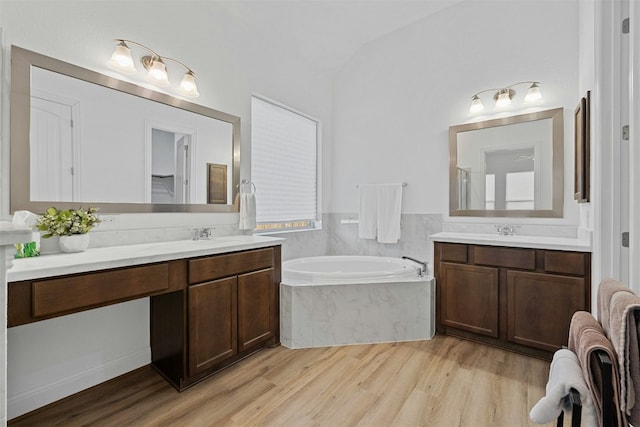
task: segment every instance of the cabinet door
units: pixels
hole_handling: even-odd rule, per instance
[[[232,356],[237,353],[237,277],[232,277],[190,286],[188,289],[189,323],[189,374],[194,375],[207,369]]]
[[[498,282],[499,276],[497,268],[483,267],[450,263],[442,263],[442,282],[440,287],[441,297],[442,323],[447,326],[480,334],[493,337],[498,337]]]
[[[507,339],[512,342],[529,346],[553,352],[567,344],[570,321],[575,311],[586,309],[585,282],[584,278],[516,271],[509,270],[507,274]]]
[[[239,352],[263,342],[275,336],[275,314],[274,269],[271,268],[238,276],[238,332]]]

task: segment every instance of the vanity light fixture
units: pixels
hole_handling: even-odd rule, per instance
[[[475,114],[484,111],[485,107],[479,95],[488,92],[494,92],[495,107],[499,109],[510,106],[516,93],[512,87],[523,84],[531,84],[524,99],[524,103],[527,104],[538,103],[542,101],[542,94],[539,85],[541,83],[534,81],[524,81],[522,82],[515,83],[502,88],[496,88],[484,90],[477,93],[472,96],[469,112],[471,114]]]
[[[165,62],[169,61],[180,65],[187,70],[183,77],[178,89],[179,93],[186,97],[194,98],[199,96],[195,79],[196,75],[190,68],[180,61],[165,56],[161,56],[151,49],[139,43],[130,40],[122,39],[115,39],[118,43],[108,63],[111,68],[124,74],[135,74],[137,71],[135,67],[131,51],[127,43],[138,46],[152,54],[141,57],[141,63],[148,72],[147,76],[147,80],[151,83],[159,87],[167,87],[171,84],[169,80]]]

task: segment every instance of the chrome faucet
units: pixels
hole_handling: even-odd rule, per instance
[[[513,236],[515,233],[515,227],[512,225],[494,225],[498,235],[507,236]]]
[[[193,233],[193,237],[192,240],[207,240],[213,236],[213,231],[216,227],[204,227],[200,228],[192,229]]]
[[[414,262],[420,265],[421,267],[422,268],[418,268],[418,277],[422,277],[428,273],[428,263],[426,262],[420,261],[411,257],[406,256],[402,256],[402,259],[406,259]]]

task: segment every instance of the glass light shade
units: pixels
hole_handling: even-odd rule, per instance
[[[471,105],[469,111],[472,114],[480,112],[484,110],[484,106],[480,98],[476,95],[474,95],[472,99]]]
[[[153,60],[152,64],[149,68],[147,78],[148,81],[157,86],[162,87],[166,87],[170,86],[170,82],[169,82],[165,64],[162,60],[158,58]]]
[[[533,103],[538,102],[542,100],[542,94],[539,87],[537,83],[533,83],[530,88],[529,88],[526,96],[525,97],[524,102],[529,103]]]
[[[132,57],[131,52],[127,45],[123,41],[116,46],[116,47],[108,63],[111,68],[122,73],[127,74],[135,74],[137,71],[134,66],[134,62]]]
[[[187,71],[189,72],[185,73],[178,89],[178,92],[184,96],[194,98],[199,96],[199,94],[195,80],[195,76],[192,71]]]
[[[507,89],[505,90],[501,90],[496,101],[496,107],[505,107],[511,105],[511,99],[509,95],[509,90]]]

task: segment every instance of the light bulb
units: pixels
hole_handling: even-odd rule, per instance
[[[195,74],[190,70],[185,73],[178,89],[178,92],[187,97],[195,98],[199,96],[199,94],[195,80]]]
[[[484,110],[484,106],[480,98],[476,95],[475,94],[472,98],[471,107],[470,105],[469,113],[473,114],[476,113],[480,112]]]
[[[165,64],[164,63],[161,58],[155,58],[149,68],[148,73],[147,80],[157,86],[162,87],[166,87],[170,86],[170,82],[169,82]]]
[[[127,74],[135,74],[137,71],[134,66],[134,62],[129,48],[124,41],[120,41],[120,42],[116,47],[108,63],[111,68],[122,73]]]
[[[533,103],[538,102],[542,100],[542,95],[539,87],[537,83],[533,83],[530,88],[529,88],[524,100],[525,103]]]
[[[509,89],[501,89],[499,93],[496,102],[496,107],[505,107],[511,105],[511,100],[510,96]]]

